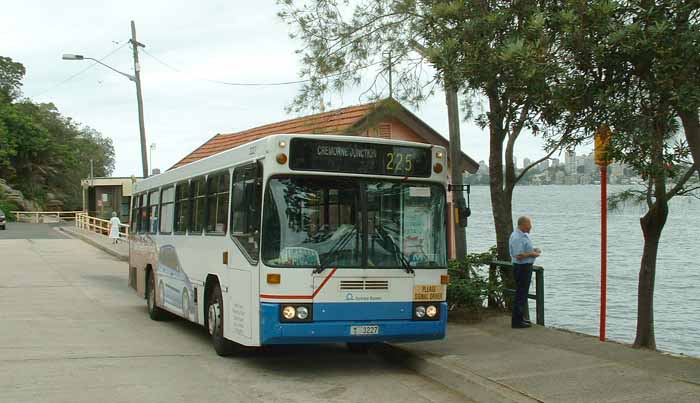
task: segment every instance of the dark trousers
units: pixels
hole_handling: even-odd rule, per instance
[[[516,284],[515,298],[513,303],[512,318],[512,325],[517,325],[523,322],[525,314],[525,309],[532,276],[532,264],[519,264],[515,263],[513,272]]]

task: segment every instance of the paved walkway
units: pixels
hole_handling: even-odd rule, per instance
[[[374,352],[410,368],[459,392],[469,399],[482,402],[700,402],[700,359],[674,356],[656,352],[634,349],[626,345],[612,342],[602,343],[594,337],[538,326],[527,329],[510,329],[510,317],[495,317],[476,324],[449,323],[447,339],[438,341],[400,344],[377,348]],[[128,257],[128,246],[124,242],[114,247],[106,237],[67,226],[64,230],[124,260]]]
[[[72,237],[80,239],[123,261],[128,261],[129,251],[128,241],[121,240],[116,244],[114,244],[112,239],[110,239],[106,236],[87,230],[77,228],[74,226],[62,226],[56,228]]]
[[[539,326],[528,329],[510,329],[510,317],[495,317],[475,325],[449,324],[447,338],[440,341],[402,344],[391,348],[394,352],[385,352],[396,360],[461,392],[468,398],[482,402],[501,401],[534,402],[700,402],[700,359],[674,356],[656,352],[636,349],[614,342],[600,343],[597,338]]]

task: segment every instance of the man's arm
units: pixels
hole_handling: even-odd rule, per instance
[[[524,252],[515,256],[516,259],[521,259],[529,257],[539,257],[541,253],[540,249],[536,248],[532,248],[531,244],[527,239],[523,239],[522,242],[522,249],[520,250],[526,250],[531,249],[531,251],[529,252]]]

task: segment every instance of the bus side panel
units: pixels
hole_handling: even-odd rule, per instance
[[[130,271],[135,271],[135,281],[130,279],[131,287],[135,288],[136,292],[139,297],[145,298],[146,294],[146,267],[150,264],[155,271],[157,260],[157,248],[154,241],[150,235],[138,234],[130,234],[129,263]]]
[[[251,294],[252,274],[250,270],[230,269],[229,274],[230,283],[228,295],[227,322],[227,330],[229,333],[225,336],[230,339],[246,345],[250,345],[252,336],[252,318],[254,310],[251,304]]]

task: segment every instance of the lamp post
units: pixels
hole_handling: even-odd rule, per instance
[[[156,148],[156,143],[151,143],[150,148],[149,161],[149,165],[153,170],[153,166],[152,155],[153,152]]]
[[[77,54],[64,54],[62,57],[63,60],[91,60],[127,78],[134,83],[136,88],[140,136],[142,163],[143,177],[145,178],[149,176],[148,164],[146,146],[146,141],[143,112],[143,106],[140,75],[140,65],[138,59],[138,46],[144,47],[145,46],[137,41],[134,21],[131,21],[131,28],[132,38],[129,40],[133,47],[134,63],[134,75],[124,73],[96,59]]]

